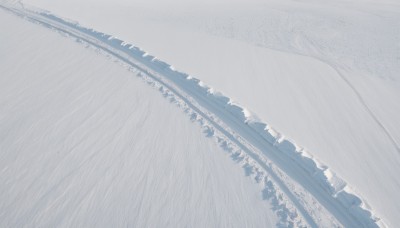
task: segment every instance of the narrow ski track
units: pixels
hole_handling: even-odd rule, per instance
[[[136,47],[132,46],[128,48],[125,44],[113,39],[105,34],[93,31],[68,22],[49,14],[28,10],[16,5],[0,5],[1,8],[40,25],[67,35],[95,48],[142,73],[145,78],[157,83],[167,90],[180,100],[194,113],[203,119],[217,132],[229,142],[244,152],[256,169],[261,169],[266,177],[270,178],[280,192],[284,195],[281,203],[291,205],[295,208],[296,219],[303,221],[297,225],[304,224],[311,227],[323,226],[328,224],[321,224],[321,220],[330,220],[330,225],[334,224],[339,226],[352,227],[377,227],[376,221],[371,218],[359,217],[353,214],[330,192],[323,186],[288,154],[282,152],[246,122],[235,114],[235,110],[227,108],[216,96],[212,96],[208,90],[201,86],[189,76],[172,70],[170,66],[154,60],[153,56],[136,56],[128,51]]]

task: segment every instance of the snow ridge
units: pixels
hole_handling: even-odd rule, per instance
[[[15,5],[7,5],[3,4],[2,8],[12,12],[29,20],[67,35],[74,38],[78,41],[98,49],[105,54],[119,61],[134,71],[150,85],[159,90],[169,100],[183,109],[194,122],[200,123],[206,136],[215,138],[219,145],[231,154],[232,159],[242,165],[248,175],[253,177],[255,181],[262,186],[264,198],[272,201],[274,208],[280,218],[280,226],[318,226],[385,227],[384,221],[375,216],[372,210],[364,200],[353,192],[346,182],[337,176],[334,172],[311,156],[305,149],[297,145],[291,140],[286,138],[246,109],[197,79],[187,74],[177,71],[170,65],[149,54],[137,47],[112,36],[83,27],[75,23],[67,21],[48,12],[27,10]]]

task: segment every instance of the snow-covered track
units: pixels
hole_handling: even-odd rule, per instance
[[[272,198],[285,207],[285,212],[281,219],[296,226],[307,225],[313,227],[322,226],[341,225],[347,227],[371,227],[384,226],[384,223],[374,216],[370,210],[366,208],[361,198],[351,193],[346,183],[337,177],[328,169],[314,160],[304,151],[293,143],[283,138],[266,124],[254,120],[245,109],[232,103],[230,99],[205,86],[198,80],[186,74],[174,70],[173,67],[159,60],[136,47],[108,35],[85,28],[45,12],[38,12],[22,8],[17,5],[3,5],[1,8],[41,25],[65,34],[95,48],[125,64],[130,67],[140,71],[143,78],[151,82],[153,86],[157,87],[165,94],[173,97],[185,107],[192,118],[201,122],[204,128],[235,156],[240,157],[247,161],[246,166],[256,179],[264,184],[267,192],[275,191]]]

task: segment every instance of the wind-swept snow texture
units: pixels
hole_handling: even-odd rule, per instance
[[[207,136],[212,136],[226,150],[231,153],[233,158],[241,162],[247,173],[263,186],[264,197],[272,202],[273,207],[280,219],[279,224],[285,226],[340,226],[339,224],[350,227],[385,225],[380,219],[371,214],[369,206],[357,196],[353,194],[345,182],[336,176],[333,172],[310,157],[308,153],[291,142],[285,139],[265,124],[257,120],[246,110],[236,105],[228,98],[221,95],[190,76],[176,71],[169,65],[151,56],[137,48],[111,36],[88,29],[82,27],[47,13],[42,13],[24,9],[17,5],[10,6],[7,3],[3,9],[7,10],[45,27],[55,30],[113,58],[129,68],[140,72],[139,76],[153,86],[157,88],[174,103],[183,108],[193,121],[201,122]]]
[[[273,210],[271,200],[263,200],[261,189],[252,179],[246,176],[239,164],[243,165],[247,162],[234,162],[212,138],[206,138],[200,127],[183,112],[166,92],[162,93],[148,85],[144,80],[137,77],[138,71],[133,68],[129,71],[93,50],[87,49],[82,45],[40,26],[27,22],[1,9],[0,14],[0,172],[0,227],[271,227],[279,222]]]
[[[282,0],[278,1],[203,0],[199,1],[165,0],[161,1],[153,0],[146,1],[132,0],[99,1],[25,0],[26,3],[50,10],[56,14],[79,21],[83,25],[117,36],[136,45],[214,88],[257,115],[258,119],[282,133],[278,136],[292,139],[306,151],[331,169],[347,183],[357,195],[361,196],[388,225],[393,227],[400,223],[400,177],[400,155],[399,151],[400,137],[400,7],[398,1],[349,0],[341,1],[315,1],[311,0],[297,1]]]

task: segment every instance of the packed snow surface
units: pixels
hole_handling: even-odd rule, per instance
[[[371,204],[374,209],[393,226],[399,223],[400,205],[400,180],[397,176],[400,172],[400,81],[400,4],[396,1],[223,1],[181,1],[177,0],[159,1],[128,1],[124,0],[112,1],[71,1],[25,0],[26,3],[50,10],[59,15],[78,21],[82,24],[114,35],[131,42],[179,69],[192,75],[246,107],[277,130],[308,150],[315,157],[331,168]]]
[[[199,89],[185,86],[193,76],[203,81],[197,85],[210,85],[209,92],[218,97],[221,91],[228,98],[228,107],[232,113],[244,112],[243,118],[249,123],[268,123],[268,127],[262,124],[249,125],[277,146],[280,152],[287,151],[293,160],[299,159],[301,168],[310,168],[311,178],[295,175],[298,171],[289,160],[276,160],[269,151],[278,150],[262,143],[258,145],[254,135],[243,125],[237,124],[206,99],[204,107],[218,116],[242,137],[267,155],[280,169],[284,175],[272,168],[271,173],[278,173],[271,179],[275,184],[274,191],[280,192],[288,198],[279,201],[279,205],[289,205],[283,214],[274,209],[281,222],[299,222],[298,218],[310,226],[355,225],[341,205],[357,214],[358,207],[369,210],[385,222],[378,225],[394,226],[399,223],[400,206],[400,180],[397,175],[400,171],[400,86],[399,82],[400,62],[400,5],[394,1],[222,1],[181,1],[177,0],[159,1],[104,1],[72,1],[24,0],[28,4],[49,10],[57,15],[77,21],[85,26],[119,37],[142,48],[178,69],[189,74],[188,81],[180,84],[189,89]],[[8,102],[14,96],[30,105],[22,95],[34,99],[33,91],[25,89],[26,93],[18,93],[16,79],[7,79],[16,85],[1,84],[5,89],[1,98]],[[16,130],[16,126],[23,125],[31,113],[24,111],[23,121],[2,121],[4,136]],[[23,133],[14,133],[18,148],[44,141],[28,136]],[[33,133],[38,137],[62,141],[55,126],[54,131],[47,134]],[[326,179],[332,189],[326,190],[331,196],[318,189],[318,178]],[[269,210],[261,209],[267,214],[263,221],[276,225],[276,219]],[[44,107],[56,110],[64,107],[65,101],[57,103],[60,107],[33,105],[41,114]],[[33,131],[40,122],[37,116],[30,119],[35,125],[27,128]],[[28,40],[22,38],[12,47],[19,47]],[[2,59],[2,65],[15,67],[15,59],[8,64]],[[214,129],[210,130],[206,128],[206,136],[215,136]],[[1,53],[12,53],[19,58],[18,51],[14,49]],[[226,135],[225,128],[218,124],[217,130]],[[354,218],[368,218],[369,214],[361,213]],[[106,64],[94,64],[86,69],[98,68]],[[157,103],[153,110],[167,110]],[[195,142],[192,147],[197,150],[203,142]],[[7,114],[18,119],[15,109]],[[193,92],[191,96],[196,100],[203,97]],[[347,192],[354,192],[358,197],[347,197]],[[5,31],[16,29],[3,24]],[[67,99],[62,95],[54,96],[54,102],[60,98]],[[320,202],[314,208],[309,206],[316,200]],[[24,137],[34,141],[22,144]],[[147,133],[152,134],[152,127],[145,127]],[[10,140],[5,140],[0,146],[9,145]],[[12,149],[6,148],[6,154],[13,154]],[[212,223],[212,225],[231,225],[228,223]],[[263,192],[271,190],[267,183]],[[259,164],[271,164],[258,159]],[[182,137],[179,133],[172,142]],[[246,193],[252,194],[250,186]],[[116,75],[111,69],[108,74]],[[117,105],[121,98],[115,98]],[[311,166],[303,165],[310,161]],[[3,48],[10,46],[2,43]],[[21,106],[8,104],[16,108]]]
[[[277,218],[271,209],[270,202],[262,198],[261,190],[228,155],[210,138],[205,137],[199,125],[192,123],[185,113],[173,105],[158,92],[129,71],[103,56],[49,30],[20,19],[4,11],[0,11],[0,27],[2,32],[0,47],[1,70],[0,85],[0,182],[0,227],[195,227],[270,227],[277,223]]]

